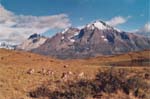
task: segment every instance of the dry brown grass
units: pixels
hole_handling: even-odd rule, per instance
[[[119,99],[149,99],[150,95],[149,96],[150,90],[150,84],[149,79],[145,78],[144,74],[146,74],[150,75],[150,69],[147,69],[147,71],[144,69],[139,70],[135,68],[134,71],[126,68],[105,68],[105,70],[103,69],[100,70],[96,76],[96,78],[94,79],[85,79],[87,78],[81,79],[75,79],[72,81],[63,82],[63,81],[57,83],[54,81],[48,81],[42,85],[34,89],[29,92],[29,96],[32,97],[38,98],[42,97],[46,97],[49,99],[85,99],[89,98],[94,99]],[[54,87],[55,84],[55,89]]]
[[[100,68],[101,72],[110,67],[106,66],[106,63],[111,62],[122,61],[127,60],[131,60],[131,55],[135,58],[141,56],[145,58],[149,58],[149,53],[150,51],[146,51],[138,53],[131,53],[130,57],[129,54],[115,56],[105,57],[98,57],[90,59],[78,60],[60,60],[43,56],[29,53],[27,52],[13,51],[2,49],[0,49],[0,99],[22,99],[20,98],[26,99],[30,99],[30,97],[28,97],[28,92],[36,88],[42,84],[47,82],[48,81],[56,81],[60,79],[61,75],[64,72],[71,71],[75,74],[73,75],[78,75],[79,73],[84,72],[85,74],[85,78],[88,79],[94,79],[94,78]],[[121,66],[116,68],[117,69],[121,68],[125,68],[132,73],[131,74],[127,76],[134,75],[141,75],[141,76],[147,71],[149,71],[149,67],[122,67]],[[47,70],[49,69],[55,71],[55,75],[54,76],[44,75],[38,73],[43,67]],[[28,69],[34,69],[36,73],[30,74],[32,75],[27,74]],[[55,90],[55,83],[54,82],[52,86]],[[68,65],[68,67],[64,69],[64,65]],[[149,82],[150,84],[150,81],[146,81]]]

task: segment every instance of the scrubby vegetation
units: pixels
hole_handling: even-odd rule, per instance
[[[110,68],[112,69],[107,69],[99,72],[96,76],[95,79],[90,80],[84,79],[71,81],[65,82],[61,81],[56,84],[56,81],[48,81],[48,83],[38,87],[30,92],[29,91],[29,96],[31,97],[38,98],[42,97],[42,98],[46,97],[49,99],[91,99],[95,98],[110,99],[131,99],[135,98],[140,99],[149,99],[150,97],[149,92],[150,94],[150,82],[149,71],[144,71],[146,72],[142,73],[136,71],[132,71],[124,69],[116,69]],[[54,88],[54,83],[56,88],[52,90],[52,85]],[[146,74],[146,78],[145,76]]]
[[[145,60],[145,59],[149,59],[149,51],[145,51],[133,53],[127,54],[114,56],[104,57],[104,56],[81,60],[82,59],[68,60],[59,60],[46,57],[26,52],[22,52],[0,49],[0,99],[150,99],[150,75],[149,60]],[[67,77],[61,77],[63,73],[67,74]],[[134,62],[131,62],[137,64],[130,64],[130,60]],[[143,61],[139,61],[138,59],[144,59]],[[115,68],[111,68],[108,66],[114,66]]]

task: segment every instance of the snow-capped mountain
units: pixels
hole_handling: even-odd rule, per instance
[[[14,48],[15,50],[16,45],[12,43],[3,41],[1,41],[0,44],[0,48],[9,49],[13,50]]]
[[[25,41],[21,44],[16,47],[16,49],[21,50],[23,50],[28,51],[36,48],[43,44],[47,39],[47,38],[42,36],[38,34],[34,34],[32,35]]]
[[[72,28],[68,28],[63,31],[59,33],[58,33],[52,37],[47,39],[42,45],[34,49],[30,50],[31,52],[38,53],[40,54],[53,56],[59,58],[84,58],[96,56],[101,55],[110,55],[124,53],[132,51],[138,51],[146,49],[150,49],[150,39],[148,38],[137,34],[125,32],[112,27],[106,24],[105,22],[101,21],[96,21],[86,25],[81,29],[70,27]]]
[[[85,27],[90,29],[93,30],[96,28],[100,30],[104,30],[113,29],[113,28],[102,21],[97,20],[97,21],[91,23],[86,25]]]

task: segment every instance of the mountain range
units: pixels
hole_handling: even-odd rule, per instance
[[[13,50],[14,49],[18,46],[17,45],[9,42],[1,41],[0,44],[0,48]]]
[[[141,35],[136,34],[123,31],[120,30],[110,26],[104,22],[99,20],[95,21],[86,25],[81,29],[76,28],[72,27],[68,28],[63,31],[58,33],[50,38],[41,36],[38,34],[34,34],[29,37],[26,41],[16,47],[17,50],[22,50],[49,56],[53,56],[54,57],[63,59],[74,58],[84,58],[97,56],[106,55],[111,55],[124,53],[134,51],[139,51],[147,49],[150,49],[150,39]]]

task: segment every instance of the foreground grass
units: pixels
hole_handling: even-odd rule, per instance
[[[96,99],[122,99],[149,99],[150,97],[149,92],[150,94],[150,70],[149,68],[145,68],[141,69],[140,68],[136,69],[122,68],[107,68],[103,69],[100,69],[100,70],[96,76],[95,79],[87,80],[89,79],[72,80],[74,81],[60,82],[56,83],[56,81],[48,81],[40,86],[29,92],[29,97],[45,99]],[[53,88],[54,86],[55,84],[55,88]]]
[[[91,99],[95,98],[100,99],[134,99],[138,99],[142,98],[149,99],[149,95],[146,93],[149,93],[149,89],[150,81],[149,76],[150,70],[149,65],[145,66],[140,66],[140,64],[133,64],[136,66],[131,66],[127,64],[124,66],[118,66],[120,67],[115,66],[113,69],[110,67],[111,63],[120,64],[120,61],[122,61],[121,65],[125,62],[137,59],[139,56],[139,59],[149,59],[148,51],[141,52],[137,53],[121,55],[117,56],[105,57],[99,57],[90,59],[80,60],[81,59],[73,60],[63,60],[65,61],[55,59],[34,54],[25,52],[13,51],[0,49],[0,99],[58,99]],[[60,76],[65,72],[69,72],[70,70],[73,74],[72,77],[67,79],[67,81],[63,81]],[[44,75],[38,72],[43,68],[46,70],[51,70],[55,72],[53,76],[51,75]],[[26,73],[30,69],[34,69],[35,72],[31,74]],[[76,77],[83,72],[85,77],[80,78]],[[64,65],[68,65],[68,67],[64,69]],[[146,74],[148,77],[144,78]],[[132,55],[132,60],[131,58]]]

